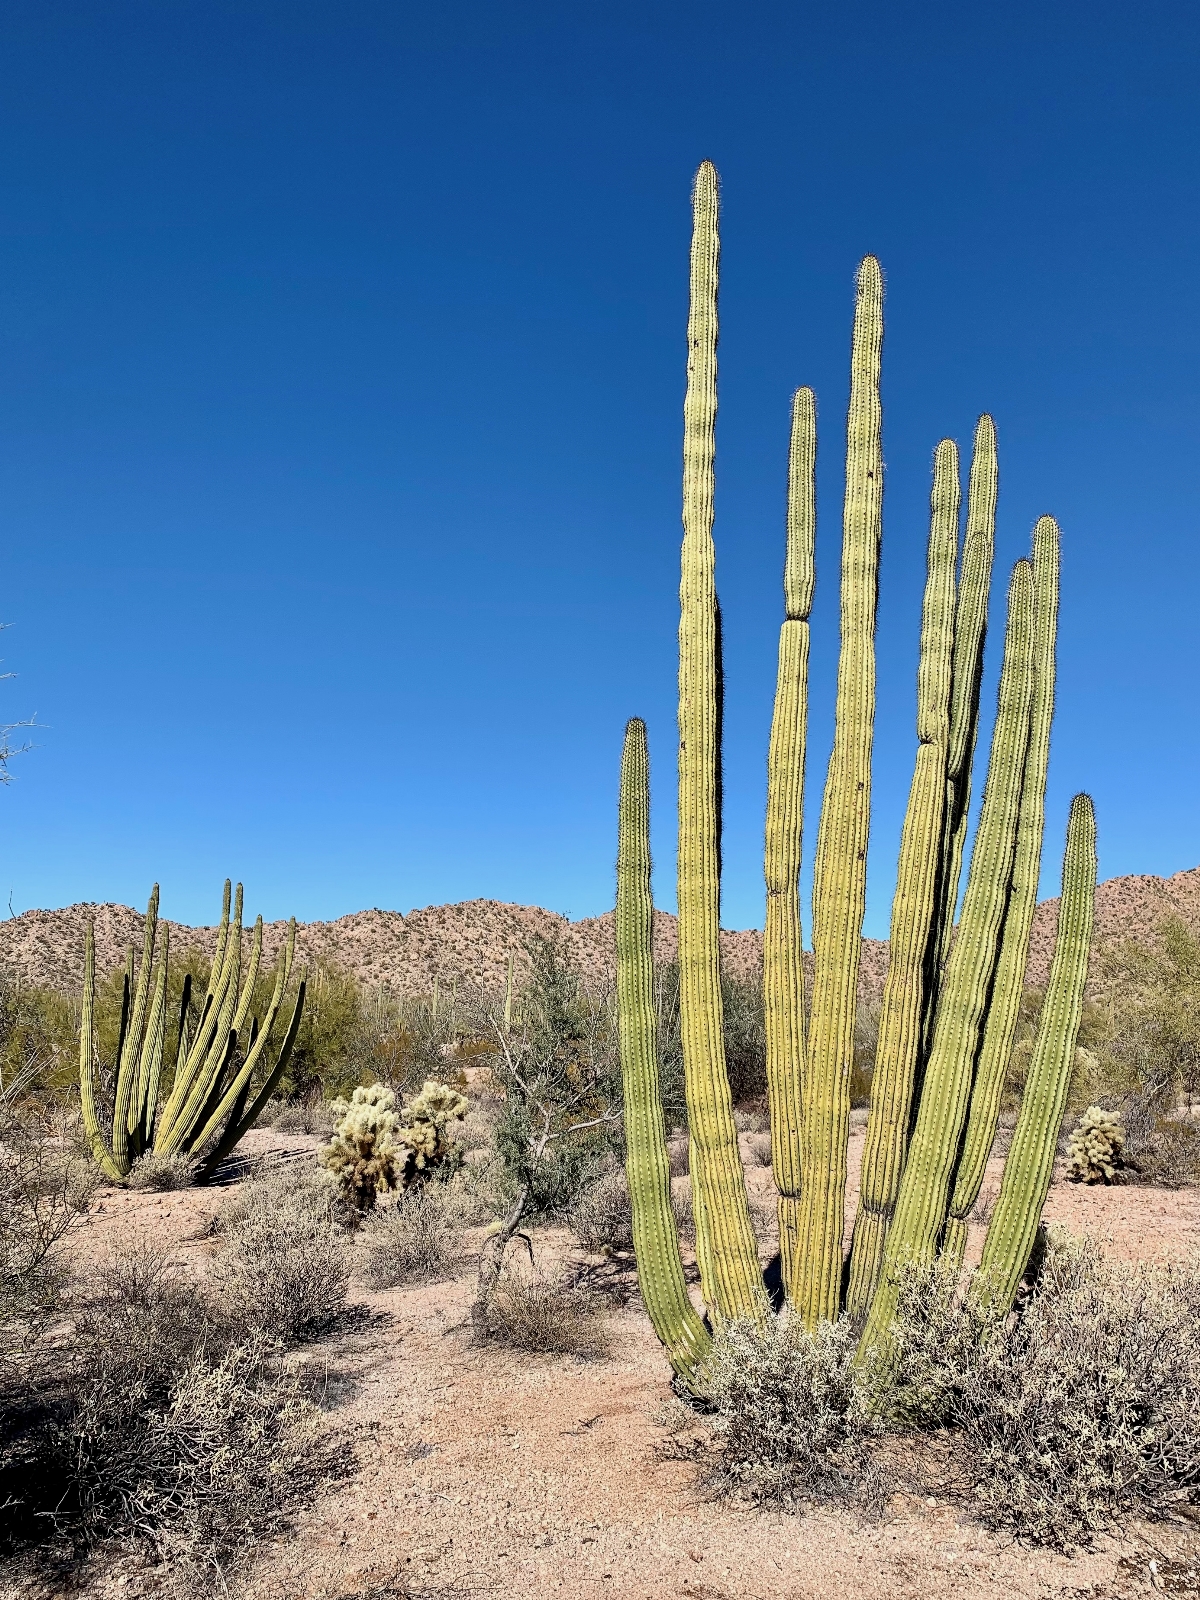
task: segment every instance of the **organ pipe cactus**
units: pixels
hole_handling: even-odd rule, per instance
[[[960,494],[957,449],[951,440],[940,442],[935,458],[918,683],[917,726],[918,750],[901,840],[890,932],[890,960],[882,999],[870,1114],[862,1163],[858,1213],[854,1231],[847,1308],[854,1316],[865,1316],[878,1276],[886,1233],[896,1201],[907,1145],[911,1103],[920,1052],[925,965],[936,903],[948,779],[956,561]]]
[[[847,1311],[861,1324],[863,1354],[887,1348],[904,1270],[939,1255],[956,1264],[990,1144],[1024,975],[1042,844],[1058,600],[1058,529],[1048,517],[1037,524],[1032,555],[1012,571],[997,713],[961,919],[953,926],[965,847],[993,553],[998,474],[994,424],[984,415],[976,428],[961,552],[957,449],[944,440],[936,452],[918,683],[918,752],[901,845],[859,1215],[848,1261],[843,1258],[849,1093],[869,826],[874,699],[874,635],[881,525],[882,453],[879,376],[883,326],[881,268],[870,256],[858,270],[847,443],[841,586],[841,637],[835,729],[818,834],[813,893],[814,978],[807,1029],[798,898],[807,710],[808,620],[813,594],[815,403],[808,389],[793,397],[783,624],[768,769],[764,983],[773,1146],[779,1194],[781,1274],[788,1300],[810,1327]],[[679,932],[682,1032],[701,1289],[712,1316],[764,1315],[763,1285],[748,1217],[723,1051],[718,938],[719,886],[720,633],[712,547],[718,242],[716,172],[705,162],[695,182],[685,439],[679,688]],[[618,1011],[631,1153],[630,1182],[642,1293],[677,1372],[692,1380],[702,1345],[683,1285],[678,1240],[672,1228],[650,1003],[649,880],[644,728],[631,722],[622,769]],[[1090,802],[1081,795],[1073,806],[1058,941],[1035,1057],[986,1257],[991,1294],[1011,1299],[1036,1232],[1068,1081],[1086,967],[1096,860]]]
[[[718,186],[715,168],[707,161],[699,169],[694,186],[687,382],[684,407],[683,522],[680,598],[677,904],[681,1040],[690,1131],[690,1159],[698,1255],[705,1298],[723,1316],[754,1315],[761,1298],[761,1276],[738,1145],[725,1060],[719,946],[719,760],[721,693],[719,666],[719,615],[716,598],[713,536],[718,265]]]
[[[653,979],[652,940],[653,911],[649,835],[648,750],[644,723],[635,718],[627,724],[621,770],[617,868],[616,933],[619,1049],[623,1076],[627,1179],[632,1209],[632,1226],[644,1302],[654,1328],[678,1377],[689,1387],[695,1386],[697,1368],[709,1348],[709,1334],[689,1299],[671,1199],[669,1163],[660,1095]]]
[[[813,996],[804,1075],[803,1176],[795,1269],[787,1287],[794,1305],[809,1326],[838,1315],[855,1012],[865,898],[875,692],[874,639],[881,530],[883,468],[879,382],[883,332],[883,283],[878,260],[868,256],[859,268],[853,336],[843,524],[841,627],[835,730],[818,835],[813,894]]]
[[[1053,958],[1033,1053],[998,1199],[988,1228],[980,1269],[980,1280],[994,1305],[1010,1306],[1030,1257],[1041,1212],[1049,1188],[1082,1011],[1093,922],[1097,866],[1094,810],[1089,796],[1077,795],[1072,803],[1064,857],[1058,927]]]
[[[141,961],[135,985],[130,964],[126,973],[114,1076],[112,1136],[106,1137],[99,1121],[94,1031],[95,997],[94,929],[89,920],[85,937],[85,966],[80,1038],[80,1090],[84,1127],[94,1158],[110,1181],[124,1183],[134,1162],[144,1153],[197,1159],[201,1178],[210,1175],[253,1124],[286,1068],[301,1020],[306,984],[301,978],[291,1017],[273,1065],[263,1073],[264,1058],[294,964],[295,923],[292,919],[264,1018],[247,1021],[261,959],[263,919],[257,918],[245,982],[241,974],[242,885],[237,886],[231,926],[228,880],[208,985],[194,1034],[188,1028],[191,979],[184,978],[171,1092],[159,1106],[166,1032],[167,931],[155,966],[159,890],[155,885],[147,910]]]

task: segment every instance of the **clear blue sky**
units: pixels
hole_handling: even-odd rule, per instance
[[[1198,695],[1200,25],[1188,4],[635,5],[315,3],[10,3],[0,18],[0,612],[6,622],[3,721],[36,712],[44,728],[0,799],[0,896],[19,910],[86,899],[142,902],[157,878],[170,916],[211,919],[226,873],[245,878],[249,909],[304,918],[488,896],[588,915],[612,904],[616,768],[625,717],[647,717],[654,761],[658,902],[674,907],[674,672],[689,185],[701,157],[717,162],[725,194],[717,533],[727,644],[725,923],[761,925],[761,819],[778,619],[788,399],[797,383],[814,385],[820,408],[820,531],[809,797],[814,820],[831,732],[842,455],[854,265],[873,250],[887,273],[884,399],[887,478],[879,640],[880,687],[868,932],[886,934],[895,852],[912,763],[915,658],[932,447],[949,434],[967,451],[978,411],[997,416],[1002,462],[998,566],[987,704],[990,718],[1005,572],[1045,510],[1064,528],[1064,600],[1043,893],[1055,893],[1068,797],[1086,787],[1098,801],[1102,873],[1171,872],[1200,863]]]

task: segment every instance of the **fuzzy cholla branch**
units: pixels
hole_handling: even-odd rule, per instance
[[[464,1116],[468,1108],[467,1099],[445,1083],[428,1080],[410,1105],[397,1110],[395,1093],[380,1082],[356,1089],[350,1101],[337,1100],[332,1108],[339,1120],[331,1143],[321,1150],[319,1159],[332,1176],[347,1201],[361,1211],[373,1209],[380,1197],[410,1188],[446,1159],[451,1147],[448,1125]]]

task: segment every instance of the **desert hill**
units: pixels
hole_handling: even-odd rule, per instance
[[[458,981],[494,990],[503,984],[510,951],[521,964],[523,943],[532,933],[558,935],[575,964],[594,983],[612,973],[615,957],[613,913],[574,922],[541,908],[479,900],[399,912],[374,909],[298,926],[298,958],[308,966],[322,960],[350,969],[367,985],[385,985],[399,994],[429,994],[436,980],[443,985]],[[104,973],[123,963],[126,947],[141,943],[142,913],[125,906],[79,904],[51,911],[31,910],[0,924],[0,968],[21,982],[77,993],[81,980],[85,922],[91,917],[95,925],[97,970]],[[1200,932],[1200,871],[1200,866],[1165,879],[1144,875],[1115,878],[1097,887],[1096,942],[1101,944],[1125,937],[1145,941],[1167,914],[1178,915]],[[1032,932],[1028,982],[1044,983],[1053,946],[1059,901],[1053,898],[1038,905]],[[744,978],[753,977],[761,963],[762,934],[754,929],[721,933],[725,969]],[[872,999],[881,993],[887,962],[887,942],[864,939],[859,990]],[[197,947],[212,952],[216,928],[170,924],[171,948]],[[676,919],[666,912],[655,913],[656,957],[670,960],[676,948]],[[276,922],[264,928],[265,956],[272,961],[286,934],[286,923]]]

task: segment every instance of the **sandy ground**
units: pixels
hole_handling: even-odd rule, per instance
[[[1195,1540],[1189,1532],[1160,1524],[1072,1559],[1003,1542],[968,1522],[935,1494],[894,1496],[882,1523],[864,1525],[846,1513],[802,1517],[732,1510],[705,1499],[692,1464],[662,1459],[655,1449],[666,1437],[654,1414],[670,1393],[667,1368],[636,1298],[613,1312],[613,1355],[601,1361],[523,1355],[473,1344],[467,1321],[473,1279],[469,1260],[450,1281],[379,1293],[351,1290],[358,1311],[349,1328],[306,1353],[324,1372],[330,1423],[354,1438],[360,1472],[303,1512],[287,1538],[263,1547],[253,1570],[228,1586],[236,1600],[386,1600],[441,1595],[623,1597],[627,1600],[799,1600],[803,1597],[1060,1596],[1091,1600],[1159,1593],[1200,1594]],[[1200,1190],[1089,1189],[1056,1183],[1046,1215],[1105,1238],[1123,1256],[1187,1253],[1200,1244]],[[198,1190],[162,1196],[103,1191],[86,1223],[90,1251],[145,1235],[199,1268],[212,1247],[208,1224],[224,1198],[219,1192]],[[97,1593],[131,1596],[155,1592],[154,1576],[119,1567],[109,1571]],[[632,1269],[619,1261],[602,1269],[617,1302],[636,1293]],[[572,1253],[565,1234],[538,1236],[539,1260]],[[750,1168],[751,1187],[766,1211],[772,1192],[769,1170]],[[315,1141],[256,1132],[256,1145],[305,1147]],[[862,1146],[858,1133],[852,1142],[852,1175]]]

